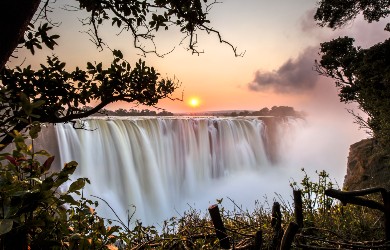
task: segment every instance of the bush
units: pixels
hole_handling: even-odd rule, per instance
[[[116,237],[112,235],[120,230],[117,226],[106,228],[104,220],[96,215],[93,207],[98,206],[97,202],[93,202],[83,197],[82,189],[89,180],[85,178],[80,178],[70,183],[70,177],[77,167],[77,162],[69,162],[57,173],[50,171],[54,156],[50,156],[46,151],[42,150],[35,152],[33,145],[26,145],[26,136],[15,131],[14,138],[15,148],[12,153],[1,153],[0,158],[0,244],[3,249],[59,249],[68,248],[72,249],[105,248],[116,241]],[[42,164],[37,157],[44,157],[45,159]],[[62,191],[65,185],[69,185],[69,189]]]
[[[325,190],[338,188],[331,180],[328,173],[324,171],[316,172],[318,176],[318,181],[312,181],[303,168],[304,177],[299,185],[295,182],[291,183],[291,187],[296,190],[298,189],[302,191],[303,212],[304,220],[304,225],[306,233],[333,239],[345,241],[356,242],[380,240],[385,238],[384,224],[382,222],[383,213],[375,210],[360,206],[352,205],[344,205],[337,200],[325,195]],[[371,199],[379,199],[379,197],[372,196]]]

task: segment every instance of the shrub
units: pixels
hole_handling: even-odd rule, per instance
[[[82,188],[90,181],[86,178],[79,178],[73,182],[69,179],[77,167],[77,163],[73,161],[66,164],[59,173],[50,171],[54,156],[49,155],[46,151],[42,150],[35,152],[33,146],[26,143],[26,136],[15,131],[13,136],[15,149],[10,153],[1,153],[0,158],[0,244],[3,249],[57,249],[68,248],[73,249],[106,248],[116,240],[114,234],[120,229],[116,226],[108,228],[104,225],[104,220],[97,216],[94,209],[99,204],[83,197]],[[34,129],[29,129],[33,139],[39,131],[39,125],[34,124]],[[44,157],[43,163],[36,159]],[[70,185],[68,189],[62,191],[66,185]]]
[[[325,190],[339,188],[331,180],[327,171],[316,172],[318,176],[318,181],[312,181],[303,168],[302,169],[304,176],[299,185],[295,182],[290,184],[293,189],[300,189],[302,193],[304,223],[307,233],[335,239],[340,240],[357,242],[379,240],[384,239],[384,226],[381,217],[384,215],[378,211],[364,207],[355,205],[347,205],[345,206],[336,199],[329,197],[325,195]],[[380,197],[370,197],[377,200]]]

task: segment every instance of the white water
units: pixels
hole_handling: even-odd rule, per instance
[[[104,198],[115,210],[120,215],[122,220],[126,220],[126,210],[134,211],[132,205],[136,206],[135,219],[140,219],[147,224],[160,222],[187,209],[189,204],[203,210],[220,198],[231,197],[239,204],[249,202],[253,204],[265,194],[258,186],[277,192],[288,188],[288,181],[280,176],[282,170],[270,162],[270,154],[277,156],[287,150],[294,136],[294,129],[302,123],[295,120],[281,121],[274,124],[272,142],[279,145],[270,145],[271,128],[267,128],[261,119],[253,118],[217,118],[213,117],[185,118],[120,118],[108,119],[96,118],[84,120],[86,128],[91,130],[74,129],[71,124],[59,124],[55,126],[62,164],[75,159],[79,164],[77,175],[90,178],[92,184],[87,187],[87,193]],[[100,208],[106,216],[113,218],[107,206],[101,203]]]

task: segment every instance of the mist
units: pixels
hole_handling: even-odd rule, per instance
[[[280,161],[277,165],[268,167],[256,172],[249,171],[229,176],[210,185],[204,187],[192,196],[187,197],[186,202],[190,205],[206,212],[208,206],[215,203],[217,199],[223,198],[222,205],[229,209],[233,209],[235,205],[240,205],[244,209],[253,210],[258,202],[271,210],[272,201],[280,201],[278,197],[283,197],[284,201],[292,202],[292,189],[289,184],[295,181],[299,183],[303,179],[304,175],[301,169],[303,168],[308,175],[315,182],[318,178],[317,172],[324,170],[328,173],[336,188],[342,188],[347,166],[347,161],[350,145],[363,139],[368,136],[364,131],[360,130],[357,125],[353,123],[353,118],[341,113],[334,117],[331,112],[314,115],[315,114],[308,115],[305,121],[299,121],[284,135],[280,146],[282,153]],[[234,200],[233,204],[229,199]],[[186,208],[186,205],[180,209]],[[342,111],[347,112],[344,108]]]
[[[316,178],[316,171],[325,170],[341,188],[346,170],[348,151],[351,144],[364,138],[364,132],[357,129],[352,118],[337,99],[337,94],[333,99],[334,103],[329,102],[324,106],[317,94],[325,95],[325,90],[317,87],[312,94],[313,98],[306,103],[312,103],[305,119],[292,119],[278,127],[278,161],[272,163],[266,160],[261,133],[261,122],[252,118],[234,120],[230,118],[175,118],[175,120],[146,120],[142,119],[125,121],[117,120],[90,120],[91,127],[98,128],[94,131],[76,131],[69,125],[57,125],[60,161],[64,162],[75,160],[79,162],[78,177],[89,177],[92,183],[85,190],[86,194],[99,196],[106,200],[123,221],[127,219],[127,210],[131,213],[136,212],[132,220],[139,219],[145,224],[156,225],[173,216],[180,217],[187,210],[194,208],[205,214],[210,205],[215,204],[217,199],[223,199],[222,205],[227,209],[232,210],[236,204],[250,211],[259,203],[267,206],[280,197],[291,202],[292,191],[290,182],[300,182],[305,174],[300,170],[304,168],[309,176]],[[115,218],[113,211],[105,204],[101,202],[97,211],[106,218]],[[323,85],[330,95],[333,90],[327,85]]]

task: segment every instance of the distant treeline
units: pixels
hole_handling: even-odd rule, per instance
[[[224,112],[212,113],[208,113],[208,115],[227,116],[235,117],[236,116],[265,116],[284,117],[288,116],[299,117],[304,117],[305,115],[303,112],[294,110],[294,108],[293,107],[285,106],[274,106],[270,109],[266,107],[265,107],[257,111],[246,111],[248,110],[240,111]]]
[[[242,111],[216,112],[203,112],[195,113],[175,114],[171,112],[165,110],[158,112],[146,109],[139,110],[133,109],[125,109],[121,108],[113,111],[111,110],[103,109],[97,113],[94,114],[94,116],[175,116],[186,115],[209,116],[227,116],[231,117],[242,116],[267,116],[284,117],[288,116],[299,117],[304,117],[304,112],[296,111],[293,107],[285,106],[274,106],[270,109],[266,107],[261,109],[257,111],[250,111],[246,110]],[[85,109],[91,109],[91,107],[85,107]]]
[[[94,114],[94,116],[174,116],[174,114],[165,110],[158,112],[152,110],[144,109],[140,110],[132,109],[126,109],[120,108],[114,111],[105,109],[100,110],[99,112]],[[90,107],[86,107],[86,109],[91,109]]]

